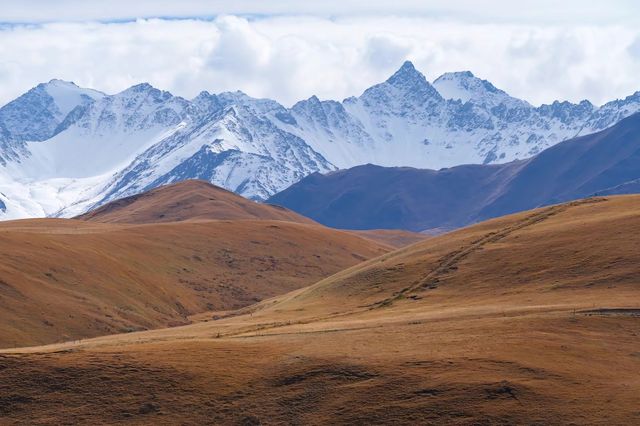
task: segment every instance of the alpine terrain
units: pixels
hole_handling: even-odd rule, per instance
[[[603,131],[561,142],[529,159],[494,165],[463,165],[439,170],[363,165],[322,175],[316,172],[267,200],[289,208],[328,226],[350,229],[384,228],[439,232],[456,228],[486,219],[551,204],[597,195],[637,193],[640,189],[640,114],[636,113]]]
[[[112,96],[57,80],[39,85],[0,109],[0,219],[52,216],[71,217],[118,198],[134,195],[161,185],[188,179],[203,179],[254,200],[264,200],[313,173],[322,173],[369,163],[384,166],[406,166],[437,169],[463,164],[495,164],[528,158],[561,141],[605,129],[640,109],[640,92],[598,107],[585,100],[577,104],[558,102],[537,107],[515,98],[469,72],[447,73],[431,83],[408,61],[386,81],[365,90],[361,96],[348,98],[340,102],[312,97],[287,108],[274,100],[253,98],[241,92],[214,94],[203,92],[193,99],[185,99],[142,83]]]

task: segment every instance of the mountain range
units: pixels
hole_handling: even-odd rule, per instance
[[[606,129],[640,109],[640,92],[598,107],[585,100],[579,103],[557,102],[537,107],[515,98],[469,72],[447,73],[431,83],[408,61],[387,80],[364,91],[361,96],[338,101],[322,101],[314,96],[287,108],[274,100],[252,98],[241,92],[213,94],[204,91],[190,101],[142,83],[112,96],[56,79],[36,87],[0,109],[0,219],[51,216],[71,217],[119,198],[130,196],[166,184],[188,179],[203,179],[254,200],[265,200],[311,174],[324,173],[369,163],[384,166],[405,166],[436,169],[464,164],[498,164],[529,158],[562,141]]]
[[[0,343],[0,348],[18,344],[38,344],[136,330],[180,325],[192,322],[194,316],[244,307],[264,299],[309,285],[336,272],[395,249],[384,236],[330,229],[286,209],[252,201],[202,181],[185,181],[112,202],[77,218],[69,219],[48,218],[0,222]],[[407,233],[395,233],[397,239],[407,238]]]
[[[534,208],[597,195],[626,194],[638,192],[640,188],[640,114],[634,114],[608,129],[562,142],[529,159],[494,165],[465,165],[438,170],[418,169],[406,167],[392,168],[369,165],[360,166],[323,175],[318,173],[311,175],[271,198],[267,201],[289,208],[328,226],[350,229],[380,228],[438,232],[456,228],[487,219]]]

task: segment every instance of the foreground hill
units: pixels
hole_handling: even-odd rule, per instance
[[[204,220],[210,219],[223,220],[278,220],[309,224],[314,222],[287,209],[271,205],[258,203],[244,198],[222,188],[212,185],[204,181],[189,180],[160,187],[144,193],[117,200],[77,217],[77,219],[96,222],[115,223],[151,223]]]
[[[12,350],[0,357],[0,394],[7,395],[1,414],[7,422],[106,423],[330,424],[625,424],[640,423],[640,357],[637,338],[640,333],[640,270],[640,196],[624,196],[582,200],[500,218],[428,240],[354,266],[308,287],[236,312],[236,316],[175,328],[99,338],[77,343]]]
[[[180,222],[137,225],[91,223],[76,220],[42,219],[0,223],[0,334],[0,346],[31,345],[143,329],[188,323],[190,315],[207,310],[226,310],[236,308],[310,284],[337,271],[388,251],[389,247],[348,233],[329,229],[318,225],[264,220]]]
[[[324,175],[314,174],[273,197],[268,201],[289,208],[328,226],[349,229],[396,228],[415,231],[456,228],[483,220],[533,208],[580,198],[600,193],[636,193],[640,176],[640,114],[636,114],[601,132],[563,142],[528,160],[499,165],[468,165],[435,171],[409,168],[386,168],[370,165],[357,167]]]

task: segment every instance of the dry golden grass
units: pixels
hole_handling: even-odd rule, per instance
[[[279,220],[310,224],[316,222],[283,207],[253,202],[224,189],[200,180],[187,180],[153,189],[147,192],[114,201],[77,217],[77,219],[96,222],[115,223],[151,223],[206,220],[212,219],[219,220],[239,220],[248,219]]]
[[[373,229],[375,230],[358,230],[350,231],[353,233],[364,238],[370,239],[393,248],[401,248],[425,240],[431,237],[428,235],[414,232],[399,230]]]
[[[356,265],[306,288],[267,300],[218,320],[202,317],[203,321],[188,326],[96,338],[82,342],[5,351],[0,360],[0,416],[6,423],[261,424],[639,424],[640,414],[640,195],[581,201],[501,218],[422,242]]]
[[[260,220],[182,222],[144,225],[100,224],[73,220],[42,219],[0,223],[0,347],[32,345],[152,328],[189,324],[191,315],[206,311],[235,309],[269,297],[308,285],[337,271],[388,251],[387,247],[351,234],[311,224]]]

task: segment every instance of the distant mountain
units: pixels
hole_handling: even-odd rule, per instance
[[[360,166],[323,175],[314,174],[269,199],[270,203],[282,205],[329,226],[348,229],[396,228],[418,231],[456,228],[486,219],[537,207],[595,195],[634,193],[640,189],[640,114],[635,114],[606,130],[560,143],[532,158],[499,165],[465,165],[436,171],[410,168],[387,168],[370,165]]]
[[[59,126],[70,113],[77,107],[81,107],[105,96],[103,93],[94,90],[81,88],[72,83],[52,79],[50,82],[40,84],[15,100],[0,108],[0,164],[5,165],[6,161],[16,159],[19,153],[24,153],[24,141],[42,141],[50,138],[60,131]]]
[[[319,101],[316,97],[297,103],[290,111],[296,122],[285,127],[305,140],[313,148],[338,167],[345,168],[368,163],[385,166],[407,166],[436,169],[463,164],[495,164],[528,158],[561,141],[607,128],[627,116],[640,110],[640,91],[626,99],[611,102],[599,108],[586,101],[577,104],[561,102],[535,107],[522,100],[510,96],[487,81],[477,78],[469,71],[444,74],[431,84],[410,62],[406,63],[387,81],[369,88],[359,97],[348,98],[341,103],[333,101]]]
[[[361,96],[338,101],[321,101],[315,96],[287,108],[272,100],[252,98],[240,92],[213,94],[203,92],[191,101],[142,83],[112,96],[57,80],[40,85],[0,109],[0,215],[1,219],[46,216],[73,216],[122,197],[134,195],[165,184],[188,179],[202,179],[254,200],[264,200],[309,175],[370,163],[385,166],[407,166],[436,169],[464,164],[499,164],[530,157],[563,140],[601,130],[640,110],[640,93],[597,107],[586,101],[576,104],[563,101],[537,107],[515,98],[469,72],[446,73],[431,83],[408,61],[387,80],[364,91]]]
[[[174,130],[135,158],[124,168],[117,173],[105,191],[102,202],[133,194],[165,184],[187,179],[203,179],[255,200],[262,200],[313,172],[326,172],[336,168],[298,137],[281,129],[264,116],[269,115],[275,117],[287,115],[287,110],[275,101],[253,99],[241,92],[216,95],[201,93],[190,105],[187,116]]]

